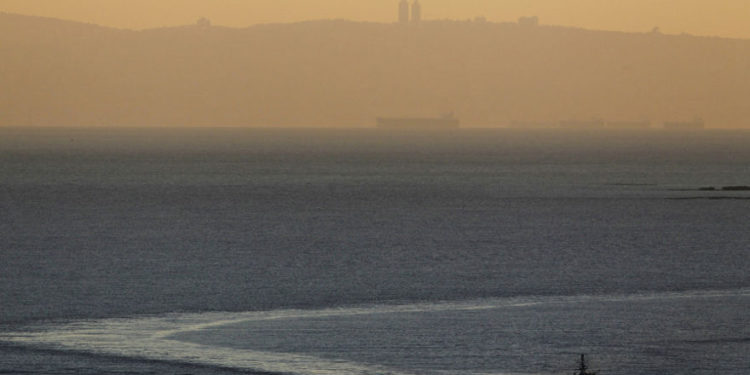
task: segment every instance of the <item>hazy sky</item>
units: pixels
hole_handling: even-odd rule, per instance
[[[543,24],[567,25],[587,28],[630,31],[647,31],[658,25],[663,32],[750,38],[750,0],[422,0],[424,17],[428,19],[463,19],[483,16],[493,21],[514,21],[520,16],[538,15]],[[259,23],[300,21],[314,19],[339,18],[355,20],[389,22],[395,19],[397,0],[0,0],[0,11],[37,15],[82,21],[124,28],[144,28],[192,23],[199,17],[209,17],[215,24],[231,26],[246,26]]]

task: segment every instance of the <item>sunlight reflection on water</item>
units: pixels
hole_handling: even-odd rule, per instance
[[[694,314],[686,317],[692,321],[707,308],[720,312],[720,304],[733,304],[729,311],[741,311],[735,304],[747,307],[750,289],[720,291],[702,291],[625,295],[505,298],[456,302],[370,306],[316,310],[287,310],[256,312],[172,314],[139,318],[104,319],[29,327],[28,331],[2,334],[0,340],[18,345],[82,352],[274,372],[321,375],[356,374],[439,374],[451,371],[466,373],[555,373],[575,351],[586,350],[602,353],[602,357],[626,367],[629,354],[616,346],[652,346],[659,340],[686,342],[695,336],[666,327],[660,332],[650,332],[651,327],[641,327],[641,314],[647,314],[650,322],[672,320],[679,324],[680,316],[667,316],[668,312]],[[618,343],[598,342],[611,336],[597,337],[597,330],[608,325],[607,314],[619,314],[628,319],[618,319],[622,328]],[[715,327],[715,332],[701,332],[699,327],[692,327],[698,337],[710,336],[719,341],[728,334],[750,335],[746,327],[736,327],[726,320],[725,327]],[[401,355],[390,357],[397,345],[407,345],[395,351],[409,350],[417,354],[430,353],[417,360]],[[533,318],[538,324],[564,324],[556,327],[529,327],[523,320],[535,314],[546,314],[545,318]],[[570,343],[569,338],[580,338],[580,334],[591,334],[591,342]],[[571,321],[561,323],[548,316],[558,314]],[[734,347],[746,348],[748,343],[735,339]],[[401,335],[415,332],[424,336],[408,338]],[[441,319],[441,330],[428,327]],[[611,374],[625,373],[605,366]],[[546,332],[542,340],[548,342],[540,343],[539,331]],[[472,363],[472,356],[486,357]],[[577,316],[585,317],[584,321],[575,322]],[[484,336],[492,334],[490,344]],[[536,349],[539,353],[525,353]],[[607,332],[616,332],[609,326]]]

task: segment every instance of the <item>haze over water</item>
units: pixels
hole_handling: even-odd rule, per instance
[[[0,102],[0,126],[195,127],[316,127],[360,128],[373,127],[377,117],[435,117],[453,112],[464,127],[545,127],[566,122],[600,121],[615,124],[647,123],[657,129],[668,123],[702,120],[707,128],[746,128],[750,112],[745,100],[750,94],[750,40],[708,37],[689,30],[687,34],[651,26],[625,32],[566,26],[551,22],[541,14],[523,13],[506,20],[439,18],[430,13],[446,4],[426,1],[411,11],[407,2],[403,22],[398,22],[398,1],[388,2],[388,21],[369,22],[329,19],[228,28],[196,15],[187,23],[136,31],[16,14],[0,13],[0,58],[0,87],[4,88]],[[708,12],[694,3],[679,6],[683,20]],[[646,6],[633,8],[642,16],[662,17]],[[621,11],[615,12],[608,19],[626,19]],[[724,21],[744,12],[725,12]],[[602,7],[589,4],[587,15]],[[672,15],[674,7],[659,3]],[[564,6],[560,13],[577,12]],[[192,1],[179,8],[191,9]]]

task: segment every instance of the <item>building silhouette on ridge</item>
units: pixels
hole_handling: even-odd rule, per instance
[[[421,6],[418,0],[415,0],[413,4],[412,5],[412,15],[411,19],[413,23],[419,23],[421,20]]]
[[[404,24],[408,23],[409,21],[409,5],[407,0],[401,0],[399,4],[399,23]]]
[[[410,7],[408,0],[401,0],[399,4],[399,16],[398,20],[400,24],[417,23],[421,22],[422,14],[422,7],[418,0],[414,0]]]

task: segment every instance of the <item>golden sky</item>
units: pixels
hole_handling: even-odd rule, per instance
[[[543,24],[565,25],[596,29],[631,31],[647,31],[658,25],[664,33],[683,33],[750,38],[750,0],[421,0],[425,19],[464,19],[483,16],[492,21],[513,21],[522,16],[538,15]],[[238,27],[261,23],[290,22],[314,19],[345,18],[353,20],[387,22],[395,20],[397,0],[0,0],[0,11],[68,19],[124,28],[145,28],[193,23],[197,18],[208,17],[214,24]]]

